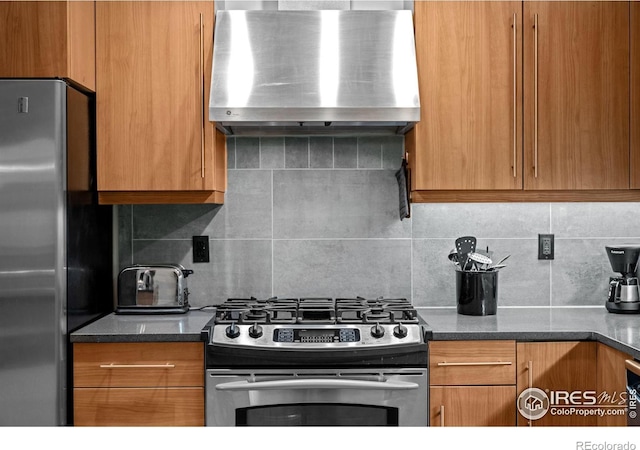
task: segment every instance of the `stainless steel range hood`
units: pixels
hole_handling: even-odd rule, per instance
[[[349,11],[327,10],[307,11],[230,10],[217,12],[214,43],[210,106],[210,117],[225,134],[252,135],[329,134],[333,135],[404,134],[419,120],[420,112],[413,26],[411,11]]]

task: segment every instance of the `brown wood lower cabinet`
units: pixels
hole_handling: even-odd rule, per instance
[[[204,426],[204,388],[79,388],[74,390],[75,426]]]
[[[606,408],[612,411],[626,405],[626,375],[625,360],[633,358],[626,354],[599,342],[597,348],[597,391],[600,397],[599,403],[607,404],[612,408]],[[607,414],[597,418],[597,426],[627,426],[627,418],[626,414]]]
[[[538,419],[530,421],[518,413],[518,426],[597,426],[597,417],[593,415],[588,416],[580,414],[571,409],[572,402],[580,402],[581,398],[568,399],[564,393],[571,393],[575,392],[579,395],[586,391],[596,391],[596,371],[597,365],[596,342],[529,342],[517,344],[517,390],[519,395],[528,388],[537,388],[550,395],[555,394],[557,398],[549,400],[549,411]]]
[[[516,421],[516,412],[515,408],[516,388],[513,384],[509,386],[435,386],[430,388],[430,426],[514,426]]]
[[[516,381],[515,374],[516,346],[515,341],[498,340],[496,341],[432,341],[429,348],[430,386],[430,426],[516,426]]]
[[[74,424],[78,426],[204,426],[204,350],[202,342],[164,342],[140,343],[74,343]]]

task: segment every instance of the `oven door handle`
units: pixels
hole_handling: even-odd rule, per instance
[[[390,380],[381,382],[377,381],[346,379],[288,379],[286,380],[276,380],[252,382],[245,380],[241,381],[229,382],[216,385],[216,390],[227,391],[248,391],[271,390],[310,389],[356,389],[379,390],[407,390],[418,389],[419,385],[411,382],[397,381]]]

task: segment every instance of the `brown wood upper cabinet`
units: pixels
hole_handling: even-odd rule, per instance
[[[525,200],[524,191],[628,190],[630,186],[629,163],[629,120],[630,2],[415,2],[416,43],[421,99],[421,120],[406,137],[411,173],[414,201],[433,201],[419,191],[431,191],[437,197],[437,191],[452,191],[448,200],[455,199],[455,191],[491,191],[512,192],[508,199]]]
[[[631,189],[640,189],[640,2],[630,1],[631,15],[631,27],[630,31],[631,35],[630,43],[631,47],[631,81],[630,85],[631,93],[631,173]]]
[[[544,2],[526,1],[524,5],[524,26],[525,158],[525,189],[629,189],[629,2]]]
[[[421,110],[420,122],[407,134],[405,143],[410,159],[412,190],[455,189],[520,189],[522,185],[522,116],[521,81],[522,73],[521,31],[517,28],[522,21],[522,2],[415,2],[415,27]]]
[[[65,78],[70,79],[90,90],[95,90],[95,3],[91,1],[0,1],[0,78]]]
[[[226,186],[226,139],[208,119],[208,111],[214,19],[213,1],[157,2],[122,1],[118,2],[98,2],[96,8],[97,150],[99,199],[101,203],[222,203]]]

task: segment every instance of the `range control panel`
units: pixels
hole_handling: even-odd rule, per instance
[[[342,328],[338,329],[334,328],[307,329],[295,328],[278,328],[274,330],[273,337],[273,342],[300,343],[326,343],[349,342],[356,342],[360,341],[360,333],[358,329],[352,328]]]
[[[209,342],[215,345],[291,349],[301,350],[310,349],[350,349],[363,347],[385,347],[391,345],[401,345],[423,343],[423,335],[421,326],[417,324],[345,324],[337,325],[312,324],[308,325],[296,324],[230,324],[216,324]]]

